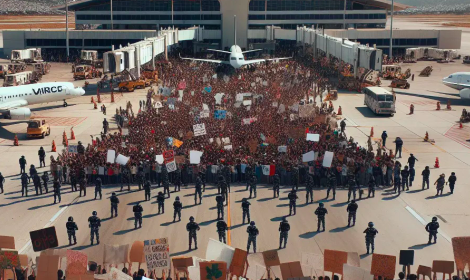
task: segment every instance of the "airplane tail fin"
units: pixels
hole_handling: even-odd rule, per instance
[[[236,24],[237,24],[236,15],[234,15],[234,45],[237,45],[236,40],[237,35],[237,31]]]

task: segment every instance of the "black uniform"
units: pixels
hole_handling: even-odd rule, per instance
[[[328,182],[327,197],[326,197],[328,200],[329,196],[331,190],[333,194],[333,200],[335,200],[336,192],[336,188],[337,182],[336,177],[331,171],[328,176]]]
[[[228,192],[230,192],[230,186],[232,173],[230,164],[223,167],[223,176],[224,176],[227,187]]]
[[[274,198],[279,197],[280,183],[280,179],[278,174],[275,174],[273,180],[273,196]]]
[[[175,222],[176,218],[177,214],[178,216],[178,221],[181,221],[181,211],[183,207],[182,203],[178,200],[175,200],[174,204],[173,202],[174,212],[174,217],[173,222]]]
[[[375,197],[375,189],[376,185],[375,180],[373,176],[371,176],[368,183],[368,197],[371,197],[372,194],[372,197]]]
[[[98,178],[97,180],[96,178],[95,185],[95,198],[96,200],[98,193],[100,197],[101,200],[102,198],[102,182],[100,178]]]
[[[259,231],[255,225],[250,225],[247,227],[248,239],[247,248],[247,252],[249,252],[251,244],[253,244],[253,250],[255,254],[256,252],[256,239],[259,234]]]
[[[369,254],[369,247],[371,247],[372,251],[372,253],[374,253],[375,245],[375,237],[378,233],[378,231],[373,227],[369,227],[363,232],[366,234],[365,239],[366,246],[367,250],[367,254]]]
[[[452,195],[454,190],[455,184],[456,180],[457,182],[457,177],[455,175],[451,175],[450,177],[449,175],[448,181],[451,192]]]
[[[61,186],[60,182],[56,180],[56,182],[55,180],[53,185],[54,193],[54,204],[56,204],[56,202],[57,198],[60,204],[61,200]]]
[[[3,193],[4,191],[4,186],[3,188],[5,180],[4,176],[0,173],[0,188],[1,192],[0,193]]]
[[[257,195],[257,177],[254,175],[252,175],[250,181],[250,194],[249,198],[253,198],[252,197],[253,192],[254,194],[255,199]]]
[[[30,178],[27,174],[23,172],[21,175],[22,192],[22,196],[28,196],[28,183],[30,182]]]
[[[117,196],[113,195],[110,197],[111,207],[111,216],[112,218],[114,213],[117,218],[118,216],[118,208],[119,200]]]
[[[121,192],[123,191],[124,183],[127,183],[128,189],[129,192],[130,190],[131,175],[130,172],[128,168],[123,168],[121,176]]]
[[[136,204],[138,205],[133,206],[133,209],[135,221],[135,229],[137,229],[137,224],[139,224],[139,228],[143,227],[142,226],[142,216],[143,208],[140,204]]]
[[[432,239],[433,238],[434,238],[434,242],[432,243],[436,243],[437,241],[437,236],[439,225],[439,224],[436,220],[435,222],[431,222],[427,224],[425,228],[426,230],[429,234],[429,239],[428,244],[430,244]]]
[[[248,190],[250,185],[252,173],[252,169],[250,165],[248,164],[245,169],[245,174],[246,186],[246,190]]]
[[[401,172],[402,182],[402,191],[405,191],[405,187],[406,185],[406,190],[409,190],[409,170],[405,169],[404,168]]]
[[[226,243],[226,232],[228,228],[228,227],[225,221],[223,220],[219,220],[216,225],[218,234],[219,236],[219,241],[225,243]]]
[[[225,199],[222,195],[218,195],[216,196],[217,210],[217,214],[218,218],[216,219],[224,219],[224,205]]]
[[[348,205],[347,209],[348,215],[348,228],[350,225],[352,219],[353,225],[354,226],[355,226],[356,218],[356,214],[358,207],[357,203],[356,202],[352,202]]]
[[[158,214],[160,214],[160,212],[164,213],[164,207],[165,197],[163,193],[159,192],[157,196],[158,210]]]
[[[170,197],[169,182],[168,172],[166,168],[166,166],[162,166],[161,174],[162,178],[162,183],[164,191],[164,194],[168,193],[168,198]]]
[[[20,170],[20,174],[23,173],[25,173],[25,169],[27,162],[25,158],[23,157],[22,156],[19,160]]]
[[[174,192],[180,191],[181,183],[181,170],[179,169],[177,169],[174,174],[174,183],[175,187]]]
[[[324,232],[325,230],[325,215],[329,213],[328,212],[326,208],[322,207],[318,207],[315,211],[315,215],[317,215],[318,222],[317,227],[317,231],[320,231],[320,227],[322,224],[323,230]]]
[[[145,183],[145,175],[143,171],[142,170],[139,170],[137,174],[138,186],[140,191],[142,189]],[[140,169],[140,167],[138,168]]]
[[[74,170],[71,170],[70,173],[70,178],[71,188],[72,192],[74,192],[78,190],[77,187],[77,179],[76,174]]]
[[[219,181],[219,188],[221,192],[220,193],[224,198],[224,202],[225,200],[228,204],[228,185],[224,178],[223,180]]]
[[[41,147],[38,152],[38,154],[40,162],[40,167],[44,167],[46,166],[45,161],[46,154],[43,148]]]
[[[206,169],[204,168],[199,172],[199,176],[201,181],[202,187],[202,191],[205,192],[206,182]]]
[[[203,182],[202,181],[201,177],[197,177],[196,179],[195,190],[194,199],[194,203],[197,204],[197,198],[199,195],[199,204],[203,203],[202,202],[202,195],[201,186]]]
[[[186,228],[189,234],[189,250],[191,250],[192,245],[192,241],[194,240],[195,247],[196,251],[198,249],[197,244],[197,231],[201,229],[200,228],[199,225],[195,222],[194,221],[191,221],[187,224]]]
[[[288,222],[286,221],[284,221],[280,223],[279,229],[280,233],[279,247],[281,250],[282,244],[283,240],[284,242],[284,246],[282,247],[286,248],[287,241],[288,237],[288,233],[290,229],[290,226]]]
[[[90,233],[91,243],[93,246],[94,236],[96,235],[97,244],[99,244],[99,229],[101,225],[101,220],[96,216],[90,216],[88,220],[90,229],[91,231]]]
[[[245,224],[245,218],[247,218],[249,224],[251,222],[250,213],[250,207],[251,203],[249,201],[245,200],[243,201],[241,207],[242,205],[243,219],[243,224]]]
[[[349,202],[351,198],[351,193],[353,196],[353,200],[356,200],[356,184],[355,180],[353,176],[350,176],[348,183],[348,202]]]
[[[86,178],[86,174],[84,170],[82,169],[81,169],[79,174],[79,178],[80,194],[80,198],[82,195],[82,191],[84,192],[84,196],[86,196],[86,185],[87,183]]]
[[[312,177],[311,175],[307,175],[306,190],[306,204],[308,204],[309,197],[310,195],[310,202],[313,203],[313,186],[314,182]]]
[[[77,153],[83,155],[85,152],[85,148],[80,141],[77,146]]]
[[[36,195],[39,195],[39,191],[41,195],[42,193],[41,180],[38,174],[36,173],[33,177],[33,181],[36,193]]]
[[[144,185],[143,188],[144,186],[145,200],[146,201],[151,199],[151,184],[148,180]]]
[[[295,216],[296,212],[296,201],[298,198],[295,191],[291,191],[288,195],[289,203],[289,215],[292,215],[292,211],[293,211]]]
[[[72,245],[72,239],[74,240],[74,244],[77,244],[76,239],[76,230],[78,230],[78,228],[75,222],[72,221],[68,221],[66,224],[67,232],[68,234],[69,244]]]
[[[425,185],[427,185],[427,189],[429,189],[429,184],[430,170],[426,168],[422,171],[423,180],[422,187],[423,191],[425,189]]]
[[[298,190],[299,178],[299,169],[296,167],[295,166],[292,170],[292,176],[291,174],[292,184],[294,188],[295,186],[295,190]]]
[[[43,182],[44,190],[45,188],[46,193],[48,193],[48,185],[49,177],[47,173],[44,173],[41,177],[41,178]]]

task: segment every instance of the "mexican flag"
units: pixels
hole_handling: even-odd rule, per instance
[[[262,165],[262,169],[263,175],[270,176],[276,175],[275,174],[275,165]]]

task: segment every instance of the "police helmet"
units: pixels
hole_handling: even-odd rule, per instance
[[[112,196],[115,196],[117,194],[114,192],[113,191]]]
[[[369,227],[373,227],[374,225],[374,223],[373,222],[369,222],[368,225]]]
[[[69,222],[73,222],[73,217],[71,215],[68,219]]]
[[[432,220],[434,222],[438,221],[437,220],[437,217],[433,217]]]
[[[247,201],[247,198],[243,198],[242,200],[243,202]]]
[[[324,203],[320,202],[322,203],[319,203],[319,206],[322,207],[324,206]]]
[[[408,168],[408,166],[405,166],[404,169],[407,170]]]
[[[178,202],[180,200],[179,196],[176,196],[175,200],[176,199]]]
[[[99,177],[95,180],[100,181],[101,181],[101,178]]]
[[[163,193],[161,191],[157,194],[159,195],[162,195]]]
[[[287,218],[285,217],[283,217],[282,220],[283,222],[287,222]]]
[[[20,157],[24,158],[26,156],[23,155]]]
[[[354,198],[352,201],[351,199],[351,204],[356,202],[355,201]]]
[[[254,220],[253,222],[252,220],[250,223],[251,226],[254,226],[255,224]]]
[[[92,214],[94,216],[98,215],[97,214],[97,211],[93,211]]]
[[[188,219],[192,222],[194,221],[194,217],[192,216]]]
[[[80,141],[78,141],[78,145],[81,145],[83,143]]]

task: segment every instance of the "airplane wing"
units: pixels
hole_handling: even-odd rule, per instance
[[[220,60],[204,59],[189,58],[185,58],[180,56],[181,59],[188,60],[197,61],[206,62],[222,64],[226,64],[228,62]]]
[[[256,49],[254,50],[250,50],[241,52],[244,53],[242,54],[246,53],[258,51],[262,51],[264,49]]]
[[[283,60],[290,59],[293,57],[286,57],[282,58],[278,58],[266,59],[266,61],[270,61]]]
[[[28,104],[29,103],[25,100],[17,100],[15,101],[8,102],[2,103],[0,105],[0,111],[5,111],[19,107],[27,106]]]
[[[207,49],[207,51],[212,51],[224,53],[230,54],[232,52],[227,51],[212,49]]]

